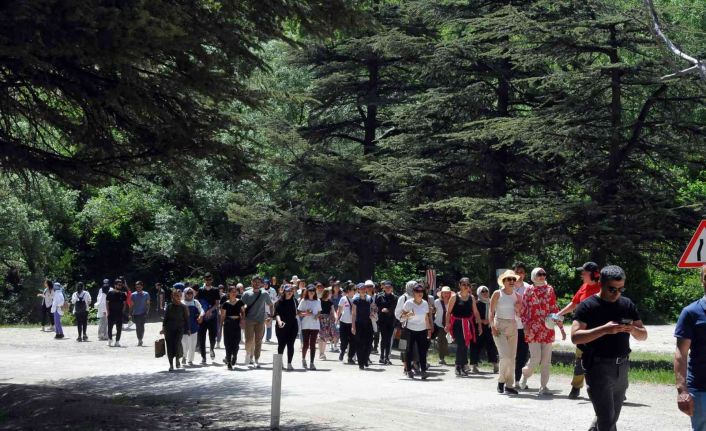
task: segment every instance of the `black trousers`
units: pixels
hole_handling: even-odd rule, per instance
[[[427,354],[429,346],[428,331],[426,330],[418,331],[408,330],[409,334],[406,352],[406,369],[410,370],[412,366],[412,361],[414,349],[418,350],[420,370],[424,371],[427,367]]]
[[[175,329],[171,329],[165,328],[164,333],[167,355],[171,367],[174,357],[178,358],[182,356],[181,345],[181,340],[183,333],[183,328]]]
[[[615,431],[617,422],[619,418],[629,384],[628,380],[629,364],[627,360],[621,364],[616,364],[615,359],[603,362],[595,359],[587,368],[585,375],[588,388],[587,391],[596,415],[593,425],[597,431]]]
[[[122,313],[112,313],[108,315],[108,331],[109,339],[113,340],[112,331],[114,324],[116,327],[116,336],[115,341],[120,341],[122,331],[123,317]]]
[[[368,363],[373,335],[373,331],[372,322],[368,320],[364,322],[356,322],[356,328],[355,341],[357,346],[356,353],[358,361],[358,365],[361,369]]]
[[[232,365],[235,365],[239,349],[239,344],[241,340],[241,335],[240,320],[235,320],[226,318],[223,328],[223,338],[226,355],[226,362]]]
[[[485,350],[489,363],[498,364],[498,352],[494,341],[492,337],[492,332],[489,325],[483,325],[483,334],[478,337],[476,343],[471,344],[470,349],[470,365],[479,365],[482,351]]]
[[[291,364],[294,354],[294,345],[298,335],[298,323],[296,322],[286,323],[284,328],[279,328],[275,321],[275,331],[278,342],[278,353],[283,354],[286,346],[287,350],[287,363]]]
[[[348,349],[348,359],[352,360],[356,353],[356,345],[355,338],[352,334],[352,324],[340,322],[340,340],[341,344],[340,353],[340,358],[343,358]]]
[[[88,311],[83,311],[85,312],[79,312],[75,313],[75,317],[77,325],[78,333],[78,337],[86,336],[87,325],[88,315]]]
[[[144,336],[145,328],[145,324],[147,316],[146,312],[145,314],[135,315],[132,316],[132,319],[136,326],[136,334],[139,341],[142,341]]]
[[[214,315],[212,319],[203,321],[199,328],[197,341],[200,348],[200,352],[202,359],[206,359],[206,345],[205,341],[207,332],[208,332],[209,341],[210,345],[210,350],[214,349],[216,341],[217,329],[217,320]]]
[[[525,340],[524,329],[518,329],[517,346],[516,360],[515,367],[515,381],[519,381],[522,376],[522,370],[526,365],[529,358],[529,345]]]
[[[378,331],[375,331],[373,335],[373,350],[377,350],[379,346],[380,338],[380,324],[378,321],[377,326]]]
[[[389,359],[391,348],[392,338],[392,334],[394,330],[394,320],[390,318],[390,319],[378,320],[379,336],[381,340],[380,345],[380,359],[383,360]]]
[[[51,306],[49,307],[45,307],[43,303],[40,306],[40,310],[42,314],[42,326],[46,326],[47,322],[52,326],[54,326],[54,316],[52,312],[51,311]]]
[[[462,367],[468,364],[469,352],[469,347],[473,347],[473,343],[468,347],[466,347],[464,334],[463,331],[463,325],[461,320],[455,320],[452,329],[454,338],[456,341],[456,346],[455,365],[458,367]]]

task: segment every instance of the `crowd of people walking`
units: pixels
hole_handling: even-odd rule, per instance
[[[512,395],[527,389],[535,372],[540,370],[538,396],[551,396],[556,392],[549,389],[552,352],[557,330],[566,339],[562,316],[575,313],[570,336],[576,346],[575,369],[568,398],[578,399],[585,381],[596,416],[590,430],[615,430],[628,384],[630,337],[643,341],[648,336],[635,305],[624,296],[626,274],[617,266],[600,267],[591,261],[580,267],[583,283],[569,304],[560,308],[547,271],[535,267],[530,274],[530,284],[524,281],[528,267],[519,261],[499,275],[496,289],[475,285],[467,278],[461,278],[456,287],[442,286],[433,292],[422,279],[407,282],[401,295],[395,295],[392,281],[341,282],[335,279],[309,284],[295,275],[283,283],[254,275],[248,288],[241,284],[214,287],[212,274],[205,274],[202,285],[177,282],[170,289],[157,284],[157,308],[160,313],[169,369],[191,366],[198,351],[202,363],[217,362],[215,351],[222,341],[226,351],[223,360],[230,371],[237,367],[241,341],[245,344],[244,366],[259,369],[263,341],[271,342],[273,324],[278,353],[286,356],[283,369],[294,370],[295,342],[301,340],[301,369],[316,370],[315,360],[327,360],[326,353],[338,353],[338,360],[365,370],[373,365],[371,354],[377,354],[379,366],[392,365],[391,350],[397,341],[404,374],[411,379],[429,377],[428,351],[435,344],[440,366],[447,365],[450,344],[455,346],[454,365],[456,378],[478,373],[482,354],[497,375],[497,393]],[[681,371],[679,408],[693,417],[695,431],[704,429],[704,351],[706,297],[684,309],[676,334],[679,341],[675,369]],[[142,282],[136,282],[131,292],[122,276],[111,283],[105,279],[95,302],[99,320],[98,338],[119,347],[124,324],[135,325],[138,345],[143,345],[144,327],[152,301]],[[86,330],[91,297],[81,282],[67,301],[62,284],[48,282],[41,295],[42,331],[50,324],[56,338],[64,338],[60,319],[72,303],[80,342],[89,340]],[[702,279],[706,294],[706,275],[702,269]],[[691,357],[687,371],[685,357]]]

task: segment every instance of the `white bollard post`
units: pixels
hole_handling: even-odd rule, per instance
[[[271,420],[270,427],[273,431],[279,429],[280,417],[281,384],[282,378],[282,354],[273,354],[272,386],[271,397]]]

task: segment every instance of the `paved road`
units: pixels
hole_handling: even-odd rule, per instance
[[[338,429],[427,430],[465,429],[470,430],[586,430],[592,418],[592,407],[587,399],[575,401],[566,399],[568,379],[561,376],[552,377],[549,387],[559,390],[554,397],[537,397],[537,378],[529,380],[532,390],[511,398],[495,393],[495,377],[489,374],[460,379],[454,377],[452,367],[434,367],[431,378],[425,382],[403,378],[400,366],[377,367],[365,372],[330,359],[317,364],[320,370],[290,372],[283,375],[282,422],[284,429],[334,430]],[[155,359],[151,347],[137,348],[134,331],[123,333],[123,348],[110,348],[103,342],[77,343],[72,337],[59,341],[36,329],[0,329],[0,349],[4,365],[0,370],[0,383],[48,385],[88,394],[133,400],[143,406],[168,405],[199,412],[206,420],[208,428],[264,429],[269,422],[269,391],[271,379],[271,356],[275,345],[266,345],[263,355],[264,368],[259,370],[229,371],[220,363],[173,373],[166,372],[167,364],[165,358]],[[628,391],[628,400],[619,423],[619,430],[688,430],[688,418],[678,412],[674,404],[675,392],[671,387],[635,384]],[[146,339],[152,341],[157,338],[158,324],[149,324]],[[217,350],[217,362],[223,358],[223,350]],[[66,334],[75,334],[75,328],[65,328]],[[96,326],[91,326],[88,334],[96,334]]]

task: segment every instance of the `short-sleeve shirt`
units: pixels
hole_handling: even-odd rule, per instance
[[[371,312],[371,300],[370,296],[366,295],[364,299],[359,296],[356,296],[352,303],[356,306],[356,323],[364,323],[371,322],[370,316]]]
[[[590,297],[595,295],[599,293],[601,289],[600,283],[594,283],[590,284],[588,283],[584,283],[575,294],[572,299],[572,303],[576,305],[580,304],[582,302]]]
[[[598,296],[591,296],[578,305],[574,319],[586,324],[589,330],[603,325],[611,321],[619,323],[623,319],[629,319],[635,321],[640,320],[636,307],[630,299],[621,296],[616,302],[605,301]],[[579,345],[579,348],[588,354],[604,358],[614,358],[627,356],[631,352],[629,344],[630,334],[626,333],[605,335],[585,345]]]
[[[427,329],[426,323],[426,319],[429,312],[429,306],[427,301],[422,300],[420,304],[416,304],[413,299],[409,299],[403,306],[403,311],[412,311],[414,314],[408,318],[406,328],[413,331],[423,331]]]
[[[302,312],[305,311],[309,311],[313,314],[302,317],[301,322],[301,329],[306,330],[320,330],[320,324],[318,316],[321,311],[321,301],[317,299],[312,300],[301,300],[298,307],[298,311]]]
[[[678,320],[674,333],[675,337],[691,340],[688,363],[687,382],[688,389],[691,391],[706,391],[706,298],[703,298],[690,304],[683,309]]]
[[[234,304],[228,301],[221,304],[224,311],[225,309],[225,314],[226,318],[233,316],[240,316],[241,311],[244,305],[244,304],[241,300],[237,300]]]
[[[124,291],[120,290],[110,290],[106,296],[107,305],[108,313],[114,315],[121,314],[123,310],[124,305],[127,299],[127,295]]]
[[[241,300],[251,309],[247,313],[246,319],[263,323],[266,317],[265,312],[265,305],[273,305],[269,294],[264,289],[260,289],[261,294],[255,293],[253,289],[249,289],[243,293]]]
[[[141,315],[145,314],[148,310],[147,309],[147,303],[150,298],[150,294],[143,290],[142,292],[135,291],[131,293],[132,311],[134,315]]]
[[[340,319],[340,321],[344,323],[351,324],[352,322],[352,304],[353,300],[347,296],[343,296],[340,300],[338,306],[339,310],[343,310]]]

